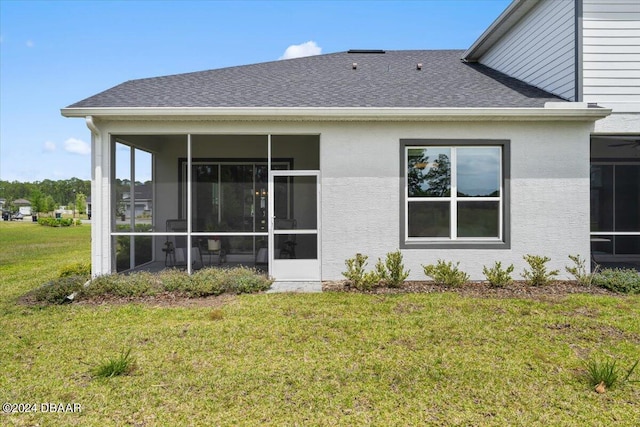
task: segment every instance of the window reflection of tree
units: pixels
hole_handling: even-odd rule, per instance
[[[427,150],[411,150],[408,160],[408,175],[407,173],[409,195],[415,197],[445,197],[450,196],[451,175],[450,172],[451,167],[449,157],[445,154],[439,154],[437,159],[430,162],[427,154]]]

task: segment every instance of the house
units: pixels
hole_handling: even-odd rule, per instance
[[[613,111],[607,118],[596,121],[591,137],[590,163],[591,167],[591,211],[590,227],[594,256],[600,262],[639,261],[640,255],[640,0],[578,0],[572,1],[529,0],[512,2],[504,12],[464,54],[463,60],[484,65],[571,101],[594,103]]]
[[[20,198],[22,199],[17,199],[13,201],[13,206],[14,206],[18,209],[18,213],[22,214],[24,216],[31,216],[32,211],[31,202],[28,200],[24,199]]]
[[[153,189],[151,183],[134,183],[134,189],[135,195],[131,198],[131,188],[125,188],[118,199],[120,203],[121,214],[124,216],[125,220],[133,215],[135,217],[139,219],[146,217],[151,217],[152,207],[152,193]],[[133,211],[132,208],[132,201],[133,203]]]
[[[188,271],[205,250],[201,242],[208,239],[225,239],[227,261],[248,264],[264,262],[270,274],[278,280],[316,281],[341,279],[345,259],[362,252],[374,260],[400,248],[412,279],[424,279],[421,265],[441,259],[456,261],[475,279],[483,279],[482,267],[498,261],[524,269],[523,254],[549,255],[552,268],[564,269],[570,253],[590,259],[591,177],[597,125],[613,112],[587,99],[577,99],[483,63],[485,55],[535,10],[527,2],[516,0],[470,50],[427,51],[357,50],[184,74],[128,81],[62,109],[63,116],[84,118],[92,134],[92,263],[94,275],[167,263],[166,240],[185,238],[184,255]],[[150,228],[141,232],[134,215],[122,221],[117,214],[117,182],[135,182],[143,170],[152,170]],[[179,219],[187,226],[178,230],[168,227]]]

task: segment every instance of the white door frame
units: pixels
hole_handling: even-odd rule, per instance
[[[270,217],[269,225],[268,229],[269,233],[269,275],[277,280],[296,281],[321,281],[320,223],[320,172],[317,170],[270,170],[268,184],[268,198],[269,206],[268,210]],[[275,216],[274,177],[295,177],[298,176],[313,176],[316,180],[316,229],[297,229],[275,230]],[[297,235],[312,234],[316,234],[317,254],[316,259],[279,259],[275,257],[275,237],[282,234],[293,234]]]

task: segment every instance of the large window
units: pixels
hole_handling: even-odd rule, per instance
[[[473,247],[505,247],[507,243],[505,209],[507,199],[505,161],[509,146],[503,141],[450,141],[402,140],[403,196],[402,222],[403,226],[403,247],[410,247],[459,247],[464,246]]]

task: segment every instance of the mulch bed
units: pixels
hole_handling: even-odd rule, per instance
[[[469,282],[459,287],[447,287],[428,281],[408,281],[398,288],[379,287],[368,291],[360,291],[349,286],[347,281],[323,281],[323,292],[345,292],[381,295],[390,294],[425,293],[433,293],[454,292],[464,296],[480,298],[520,298],[547,301],[558,301],[569,295],[580,294],[619,296],[621,295],[596,286],[587,287],[580,285],[574,281],[557,281],[545,286],[532,286],[523,281],[514,281],[511,285],[500,288],[493,288],[486,282]],[[105,295],[74,301],[73,305],[94,306],[119,305],[132,303],[155,307],[221,307],[237,299],[235,294],[224,294],[219,296],[199,297],[189,297],[178,293],[164,292],[153,296],[137,297],[122,297],[110,295]],[[32,296],[28,294],[19,298],[18,303],[29,306],[44,305],[34,300]]]
[[[499,288],[491,287],[488,282],[470,282],[458,287],[450,287],[439,285],[429,281],[407,281],[399,288],[379,287],[366,292],[351,288],[346,281],[334,281],[332,282],[323,282],[323,291],[348,292],[374,294],[428,293],[454,292],[464,296],[475,297],[504,298],[555,299],[562,298],[572,294],[584,294],[617,296],[621,295],[602,288],[594,286],[587,287],[579,284],[575,281],[557,281],[545,286],[532,286],[523,281],[515,281],[510,285]]]

